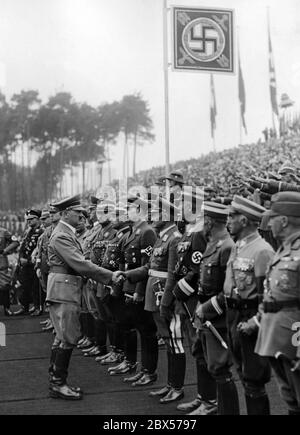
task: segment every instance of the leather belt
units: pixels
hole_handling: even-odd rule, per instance
[[[69,275],[80,276],[77,272],[70,268],[71,269],[68,269],[63,266],[51,266],[49,272],[50,273],[57,273]]]
[[[165,279],[169,278],[168,277],[168,272],[153,270],[155,269],[150,269],[148,273],[149,276]]]
[[[269,301],[263,301],[263,308],[265,313],[276,313],[286,308],[296,308],[300,309],[300,300],[296,299],[295,299],[280,301],[273,299],[275,300]]]
[[[252,299],[244,299],[246,300],[240,299],[233,299],[235,298],[226,297],[226,304],[229,309],[233,309],[239,311],[241,311],[251,309],[258,309],[258,298]]]

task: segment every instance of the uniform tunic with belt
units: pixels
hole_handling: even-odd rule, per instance
[[[125,269],[128,273],[128,277],[130,277],[125,283],[123,289],[124,293],[131,294],[136,293],[145,298],[145,292],[147,283],[148,269],[141,275],[139,273],[140,268],[147,264],[152,253],[156,238],[156,234],[150,225],[147,222],[143,221],[133,226],[131,234],[126,238],[124,240],[122,244],[122,248],[124,259]],[[131,277],[137,275],[138,273],[138,279],[133,281]]]
[[[36,267],[40,269],[41,273],[41,284],[44,291],[46,291],[48,275],[49,271],[48,256],[48,247],[50,238],[55,226],[52,225],[45,229],[43,233],[40,237],[38,241],[37,250]]]
[[[199,299],[202,304],[203,321],[209,320],[217,330],[226,342],[227,337],[226,318],[226,311],[224,305],[222,309],[218,302],[218,298],[223,292],[223,287],[225,278],[226,266],[232,250],[234,243],[226,229],[223,233],[218,234],[216,238],[210,240],[204,253],[201,261],[200,270],[200,278]],[[231,361],[230,354],[213,335],[211,331],[204,326],[199,332],[205,359],[207,363],[208,370],[215,379],[222,378],[227,379],[231,377],[230,371]]]
[[[176,249],[178,241],[181,237],[176,225],[172,224],[160,232],[153,248],[152,255],[149,249],[148,263],[142,267],[132,270],[127,273],[128,281],[133,285],[134,285],[142,280],[147,283],[145,294],[145,311],[158,312],[161,303],[168,307],[173,303],[174,299],[172,292],[176,282],[174,272],[177,258],[176,253]],[[161,290],[162,294],[158,294]]]
[[[97,266],[90,261],[85,259],[83,253],[82,248],[75,234],[75,230],[71,226],[61,220],[52,233],[49,244],[48,253],[50,270],[47,287],[47,302],[51,302],[50,311],[51,319],[55,328],[58,340],[72,345],[76,344],[81,335],[79,319],[83,276],[107,284],[111,281],[112,276],[112,272]]]
[[[156,327],[151,313],[147,312],[144,308],[144,299],[148,273],[146,272],[133,283],[129,278],[124,282],[123,291],[125,295],[137,294],[139,298],[138,302],[132,303],[132,300],[128,298],[128,302],[124,310],[122,322],[127,330],[131,328],[137,330],[141,337],[141,360],[142,368],[150,373],[154,373],[157,367],[158,349],[156,333]],[[132,232],[123,242],[121,246],[124,258],[125,269],[128,273],[128,277],[135,274],[147,264],[151,255],[156,238],[156,234],[150,225],[146,221],[142,221],[133,225]],[[133,360],[133,351],[131,358]]]
[[[272,248],[256,231],[252,234],[242,240],[237,242],[233,249],[227,265],[226,276],[224,286],[224,291],[228,308],[227,315],[229,342],[230,347],[237,366],[238,372],[244,384],[246,390],[246,394],[250,395],[254,392],[263,391],[265,385],[270,379],[270,368],[268,362],[254,353],[255,346],[257,338],[257,332],[253,331],[250,336],[239,332],[237,325],[241,322],[246,322],[257,314],[258,310],[259,297],[256,279],[265,277],[268,264],[273,258],[274,252]]]
[[[171,321],[170,326],[171,331],[179,338],[183,336],[183,332],[179,332],[178,326],[186,332],[190,347],[192,347],[196,339],[196,331],[191,322],[190,316],[193,316],[198,300],[199,267],[201,259],[206,247],[206,241],[202,231],[194,232],[193,229],[186,231],[179,241],[176,249],[177,255],[177,259],[175,267],[175,275],[176,283],[174,291],[175,297],[178,292],[184,295],[185,302],[183,303],[180,298],[176,299],[174,317]],[[178,343],[179,347],[184,351],[183,345]]]
[[[110,222],[102,226],[101,230],[97,233],[97,237],[94,240],[91,252],[91,261],[99,266],[102,266],[103,260],[107,246],[108,246],[109,242],[115,238],[117,231],[114,227],[112,222]],[[110,289],[109,289],[104,285],[98,282],[97,287],[97,298],[104,299],[110,293]]]
[[[292,337],[295,333],[293,326],[296,322],[300,322],[300,231],[290,237],[284,244],[283,248],[278,250],[269,266],[266,277],[264,299],[267,307],[267,302],[289,302],[292,304],[293,300],[295,306],[279,308],[277,312],[266,312],[262,314],[258,339],[256,347],[256,352],[262,356],[274,357],[277,352],[281,352],[292,360],[300,357],[300,346],[297,347],[293,345]]]
[[[276,376],[280,392],[282,398],[287,404],[290,412],[300,414],[300,374],[299,370],[292,372],[291,369],[292,361],[300,359],[300,344],[299,339],[300,317],[300,230],[288,238],[280,249],[276,253],[273,260],[270,264],[266,275],[264,299],[264,311],[261,318],[260,327],[255,351],[261,356],[268,357]],[[278,352],[282,355],[279,359],[274,358]]]
[[[19,298],[22,305],[26,308],[28,308],[33,296],[35,306],[38,306],[40,302],[39,293],[39,281],[36,275],[32,261],[32,255],[38,244],[38,240],[44,231],[41,226],[34,228],[28,228],[23,239],[21,243],[19,254],[20,259],[26,260],[26,264],[21,264],[19,273],[18,278],[21,284],[23,292]]]

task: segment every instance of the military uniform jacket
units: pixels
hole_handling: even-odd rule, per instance
[[[31,257],[33,252],[36,248],[38,243],[38,239],[39,239],[43,232],[43,228],[39,226],[39,227],[32,229],[34,228],[29,228],[24,237],[21,243],[19,257],[25,259],[30,263],[31,263]]]
[[[227,264],[226,275],[224,286],[224,292],[226,296],[239,300],[240,298],[246,300],[256,300],[258,296],[256,278],[265,277],[268,264],[271,260],[273,258],[274,252],[271,246],[256,232],[255,232],[244,239],[239,241],[233,246],[230,257]]]
[[[97,236],[94,239],[90,258],[92,262],[98,265],[102,265],[103,259],[106,249],[107,246],[109,242],[110,241],[115,238],[117,231],[113,226],[113,222],[112,224],[111,222],[106,225],[101,227],[101,230],[97,232]]]
[[[162,304],[167,306],[171,305],[174,299],[172,291],[176,282],[174,273],[176,261],[177,260],[176,251],[177,244],[181,237],[181,235],[178,231],[177,227],[174,223],[161,231],[157,240],[153,248],[152,254],[147,264],[140,268],[133,271],[129,272],[128,277],[130,281],[134,283],[146,278],[149,274],[145,295],[145,310],[153,312],[160,310],[155,293],[162,289],[163,293],[161,301]],[[160,272],[162,273],[160,278]]]
[[[114,228],[112,223],[107,223],[109,224],[104,225],[98,233],[97,231],[97,236],[94,240],[92,248],[90,257],[91,261],[99,266],[102,266],[103,258],[108,244],[110,240],[114,238],[117,232]],[[104,299],[109,292],[109,288],[108,290],[105,285],[99,282],[96,287],[97,289],[97,297]]]
[[[85,259],[89,259],[91,258],[91,254],[94,244],[98,237],[98,234],[102,232],[102,227],[98,222],[91,228],[86,235],[82,246],[83,252]]]
[[[226,268],[234,243],[226,229],[224,232],[214,239],[210,240],[203,255],[200,266],[200,276],[199,299],[202,304],[202,308],[204,319],[212,321],[216,327],[225,327],[226,324],[225,307],[223,292],[223,287],[225,278]]]
[[[130,271],[130,275],[137,269],[147,264],[151,255],[156,239],[156,235],[153,229],[146,221],[143,221],[133,226],[131,234],[123,240],[121,248],[123,253],[125,270]],[[129,294],[138,293],[139,295],[144,297],[146,288],[148,274],[147,269],[136,281],[126,280],[123,287],[123,292]]]
[[[126,225],[120,229],[113,233],[113,237],[108,240],[106,245],[106,249],[102,261],[102,266],[107,269],[112,270],[110,271],[124,270],[124,262],[125,264],[124,256],[122,250],[122,244],[125,239],[130,235],[131,229],[131,225]]]
[[[273,260],[270,264],[266,275],[264,301],[270,301],[275,300],[280,302],[298,299],[300,303],[300,232],[298,232],[290,237],[276,253]],[[299,307],[293,307],[291,308],[285,308],[275,313],[263,313],[262,315],[256,348],[256,352],[262,356],[274,357],[277,352],[281,352],[291,359],[300,358],[300,347],[293,343],[292,339],[297,330],[293,325],[300,321],[300,312]]]
[[[48,249],[48,254],[50,270],[47,286],[47,301],[62,303],[72,303],[80,305],[81,297],[82,276],[107,284],[111,281],[112,272],[97,266],[90,261],[85,259],[83,253],[82,248],[75,234],[69,226],[60,221],[54,230],[51,236]],[[51,268],[58,266],[59,272],[52,272]]]
[[[178,242],[176,249],[176,254],[177,258],[174,273],[177,284],[188,296],[186,303],[190,312],[193,313],[195,309],[198,299],[199,266],[204,252],[206,248],[206,241],[202,231],[195,232],[191,230],[186,232]],[[177,301],[175,312],[179,314],[187,314],[181,302]]]
[[[52,225],[47,228],[44,231],[38,240],[37,249],[37,254],[36,265],[41,269],[43,273],[48,273],[49,269],[48,258],[48,247],[50,238],[54,228]]]
[[[11,277],[9,273],[8,268],[9,265],[7,256],[3,254],[4,249],[8,247],[11,243],[16,242],[17,242],[17,238],[10,233],[9,231],[4,228],[0,228],[0,291],[3,286],[4,286],[10,283],[10,281]]]

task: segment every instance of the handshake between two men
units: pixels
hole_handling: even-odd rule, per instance
[[[127,279],[127,275],[125,271],[114,271],[112,277],[112,283],[115,284],[120,284],[123,282]],[[139,295],[138,293],[134,293],[133,296],[129,295],[125,295],[129,298],[129,297],[132,298],[132,302],[141,302],[144,300],[143,296]]]

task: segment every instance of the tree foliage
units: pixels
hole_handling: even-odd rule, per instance
[[[88,104],[77,102],[69,92],[59,92],[52,96],[43,104],[37,90],[23,90],[18,94],[14,94],[8,102],[4,94],[0,93],[0,209],[5,211],[22,209],[37,204],[45,204],[55,197],[60,197],[62,192],[61,186],[64,173],[67,168],[80,165],[82,169],[82,179],[83,191],[85,184],[85,174],[87,162],[109,160],[109,153],[110,147],[119,141],[123,135],[134,147],[134,173],[135,171],[136,147],[154,139],[152,132],[153,126],[148,105],[140,94],[128,95],[124,96],[121,101],[106,102],[95,108]]]

